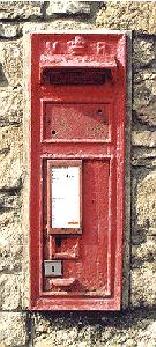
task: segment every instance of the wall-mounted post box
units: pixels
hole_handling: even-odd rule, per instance
[[[31,155],[30,228],[31,232],[30,243],[31,258],[31,301],[30,308],[36,310],[116,310],[120,309],[122,278],[122,243],[124,224],[124,173],[125,151],[125,106],[126,84],[125,79],[126,61],[125,57],[126,43],[125,35],[119,34],[56,34],[31,34]]]

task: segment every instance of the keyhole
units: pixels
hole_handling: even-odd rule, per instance
[[[61,241],[62,241],[60,237],[56,237],[55,239],[55,243],[58,248],[62,247],[61,246]]]
[[[52,266],[52,267],[52,271],[54,274],[55,270],[54,266]]]
[[[55,131],[53,130],[52,129],[52,134],[55,135]]]

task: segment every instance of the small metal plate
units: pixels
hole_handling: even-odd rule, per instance
[[[54,277],[61,276],[62,274],[62,264],[61,260],[45,260],[44,263],[44,267],[45,277]]]
[[[52,167],[52,209],[51,213],[52,217],[52,228],[67,228],[67,229],[71,228],[80,229],[80,171],[80,167],[65,167]]]

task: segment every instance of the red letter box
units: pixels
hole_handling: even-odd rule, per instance
[[[126,91],[125,74],[125,55],[126,39],[124,34],[76,34],[72,33],[64,34],[31,34],[31,190],[30,194],[31,266],[31,309],[40,310],[119,310],[121,305],[122,241],[124,222],[124,173],[125,151],[125,95]]]

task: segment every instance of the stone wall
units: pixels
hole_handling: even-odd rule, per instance
[[[57,1],[0,1],[0,112],[0,215],[1,232],[0,243],[0,347],[33,346],[38,347],[65,346],[86,347],[119,346],[156,347],[156,315],[155,311],[156,297],[156,267],[155,262],[156,248],[156,114],[155,52],[156,48],[155,35],[156,3],[148,1],[109,1],[105,2]],[[51,29],[60,29],[67,28],[80,29],[91,28],[125,29],[133,30],[133,90],[131,140],[131,217],[130,248],[129,306],[123,312],[115,313],[101,313],[90,312],[78,313],[53,312],[31,313],[26,309],[23,279],[28,272],[22,271],[23,261],[27,254],[28,240],[22,233],[22,202],[25,198],[25,192],[23,188],[26,178],[26,170],[23,155],[26,146],[23,137],[24,84],[23,75],[23,31]]]

